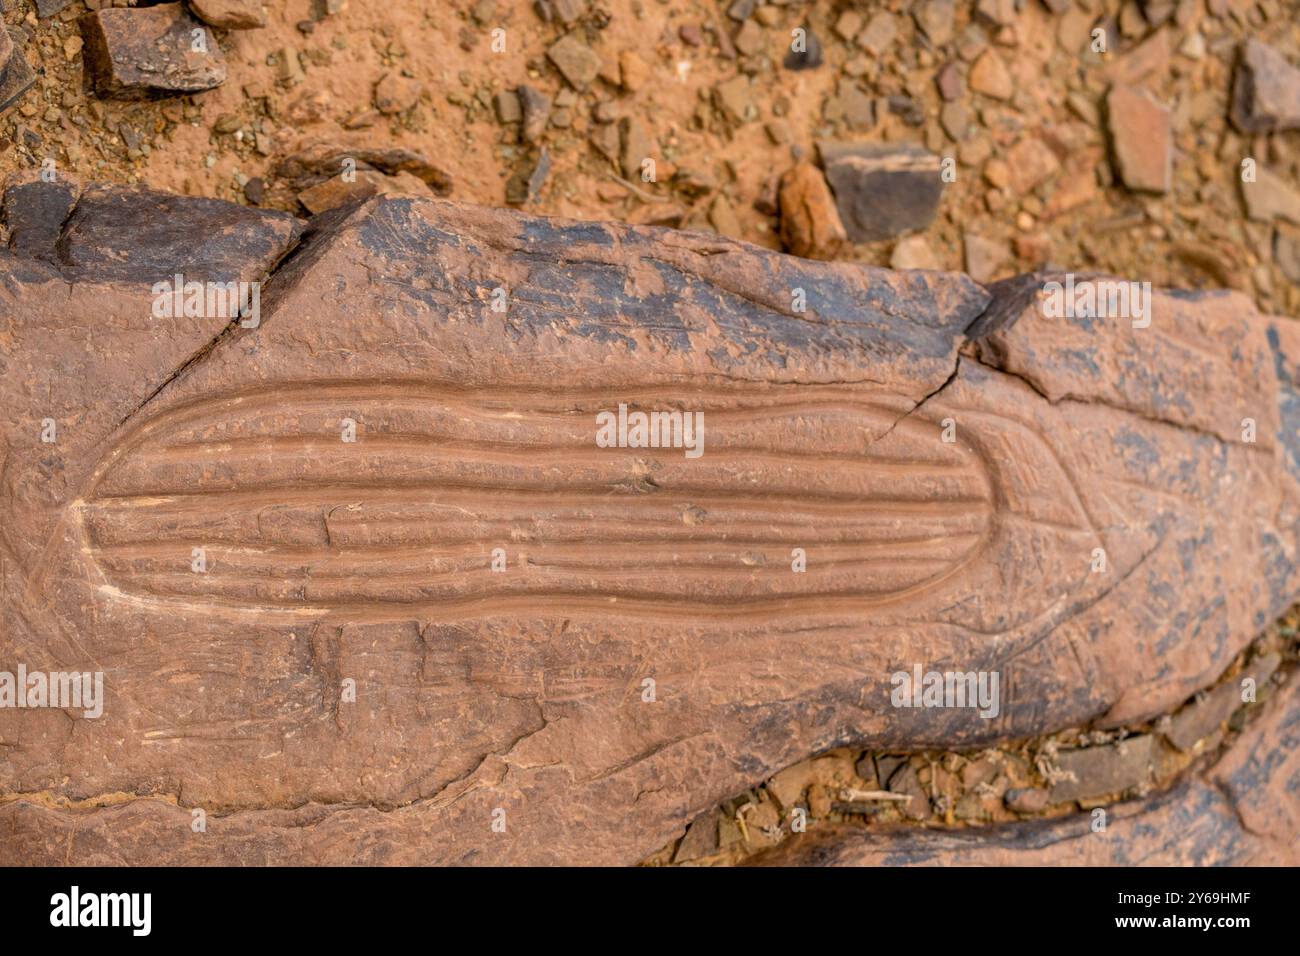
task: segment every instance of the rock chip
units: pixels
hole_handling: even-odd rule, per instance
[[[383,115],[396,115],[407,111],[416,106],[423,90],[423,82],[411,77],[407,77],[395,72],[390,72],[380,79],[374,89],[374,105]]]
[[[818,68],[824,63],[824,51],[820,40],[806,21],[799,29],[803,31],[797,39],[792,41],[791,48],[784,58],[783,63],[786,69],[797,71]]]
[[[1118,174],[1126,187],[1135,191],[1162,193],[1169,191],[1172,184],[1172,140],[1170,110],[1142,92],[1125,86],[1113,86],[1106,98],[1108,128]]]
[[[80,19],[86,70],[95,91],[100,96],[118,98],[142,98],[193,93],[217,87],[226,80],[227,72],[224,57],[214,37],[208,35],[203,49],[195,50],[193,30],[202,31],[206,36],[206,28],[177,2],[150,7],[104,9],[86,14]]]
[[[924,228],[935,218],[943,189],[939,157],[919,147],[905,144],[840,143],[822,141],[817,144],[845,229],[854,243],[874,242]]]
[[[525,84],[518,87],[516,91],[519,99],[522,116],[521,139],[526,143],[536,143],[540,141],[546,129],[551,114],[552,102],[551,98],[533,87]]]
[[[547,51],[547,56],[568,83],[576,89],[581,90],[588,88],[600,72],[602,59],[591,48],[574,34],[568,34],[555,42]]]
[[[1233,123],[1243,132],[1250,134],[1300,128],[1300,69],[1294,66],[1278,51],[1257,39],[1249,39],[1241,52],[1234,80],[1230,113]]]
[[[1005,243],[972,233],[966,233],[963,238],[963,242],[966,273],[977,282],[987,283],[996,278],[999,270],[1010,258],[1010,252]]]
[[[1241,181],[1240,188],[1248,216],[1252,221],[1269,222],[1278,219],[1300,225],[1300,192],[1285,178],[1261,167],[1255,169],[1255,180],[1251,182]]]
[[[999,54],[992,49],[987,49],[974,63],[969,74],[969,86],[974,91],[999,100],[1010,99],[1014,91],[1012,79],[1004,61]]]
[[[1208,738],[1229,719],[1235,710],[1243,705],[1243,679],[1252,679],[1257,695],[1281,663],[1278,654],[1270,653],[1251,661],[1240,674],[1226,680],[1199,699],[1189,703],[1174,715],[1165,734],[1166,739],[1181,751],[1191,752],[1199,741]]]
[[[1150,782],[1158,755],[1156,738],[1149,734],[1127,738],[1114,744],[1090,747],[1061,752],[1057,761],[1058,768],[1071,779],[1063,779],[1051,785],[1050,798],[1052,803],[1058,803],[1105,796],[1114,793],[1121,793]]]
[[[1015,788],[1007,791],[1004,797],[1004,803],[1008,809],[1020,813],[1036,813],[1040,812],[1050,805],[1050,797],[1046,790],[1039,788]]]
[[[0,115],[16,104],[35,82],[36,76],[22,51],[16,47],[3,23],[0,21]]]
[[[822,171],[810,162],[804,161],[796,164],[782,175],[779,186],[780,232],[784,248],[796,255],[813,259],[833,259],[848,239],[835,202]]]
[[[199,18],[212,25],[220,28],[238,30],[259,28],[267,25],[267,19],[261,0],[188,0],[189,7]]]
[[[410,173],[426,183],[435,194],[444,196],[450,193],[452,186],[451,175],[420,154],[405,148],[374,148],[347,145],[334,142],[314,142],[299,149],[279,162],[275,174],[281,179],[289,181],[299,191],[347,170],[352,165],[358,170],[373,169],[392,177],[402,172]]]
[[[938,270],[940,266],[928,242],[923,236],[916,235],[902,238],[895,245],[891,253],[890,265],[892,269],[899,270],[915,269]]]
[[[913,6],[912,15],[917,25],[933,48],[943,47],[951,41],[953,36],[953,22],[955,7],[955,0],[922,0],[922,2]]]

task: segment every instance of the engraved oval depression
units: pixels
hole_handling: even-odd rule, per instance
[[[138,426],[102,463],[80,511],[87,551],[120,595],[144,601],[339,616],[403,615],[417,609],[469,612],[545,606],[638,613],[775,613],[891,601],[948,576],[974,555],[991,531],[993,507],[988,473],[975,449],[938,440],[939,425],[909,411],[910,401],[876,391],[833,386],[722,388],[687,395],[657,386],[617,395],[558,390],[464,389],[423,385],[309,383],[228,394],[173,408]],[[598,447],[597,413],[632,410],[703,413],[703,454],[691,459],[681,447]],[[800,548],[810,571],[797,571]]]

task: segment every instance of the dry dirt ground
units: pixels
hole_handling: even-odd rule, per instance
[[[512,176],[531,173],[543,148],[550,166],[525,204],[535,213],[714,229],[768,247],[779,247],[775,178],[823,139],[915,142],[957,162],[934,221],[902,249],[893,239],[846,248],[839,257],[899,266],[926,262],[989,279],[1050,265],[1147,279],[1157,286],[1237,288],[1251,292],[1266,311],[1300,316],[1300,225],[1248,220],[1239,187],[1242,159],[1252,159],[1295,189],[1300,181],[1300,131],[1244,138],[1227,121],[1234,63],[1244,38],[1262,38],[1294,64],[1300,59],[1300,8],[1294,0],[1077,0],[938,3],[924,18],[914,0],[837,2],[656,0],[447,0],[443,1],[284,0],[265,4],[266,27],[214,32],[229,64],[226,83],[201,94],[142,102],[99,99],[87,91],[78,19],[98,3],[74,0],[53,16],[39,18],[35,0],[4,0],[4,19],[40,78],[24,100],[0,119],[0,174],[34,170],[46,158],[80,181],[118,181],[305,212],[276,166],[305,142],[410,148],[448,172],[456,200],[501,206]],[[1104,96],[1113,82],[1144,90],[1171,109],[1171,190],[1139,195],[1116,181]],[[582,90],[567,82],[546,53],[566,33],[599,55],[599,76]],[[517,87],[527,84],[551,101],[544,125],[522,144],[520,123],[508,121]],[[653,181],[620,182],[620,128],[657,161]],[[806,26],[824,50],[822,65],[795,71],[784,66],[794,28]],[[1103,29],[1108,53],[1093,53],[1090,36]],[[948,102],[936,78],[949,63]],[[1147,130],[1114,133],[1143,140]]]

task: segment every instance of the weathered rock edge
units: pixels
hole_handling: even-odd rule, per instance
[[[1211,766],[1184,779],[1164,793],[1107,807],[1106,830],[1094,832],[1091,812],[1062,818],[953,831],[902,828],[886,831],[834,826],[790,840],[747,861],[745,865],[766,866],[1257,866],[1296,866],[1300,859],[1300,687],[1291,679],[1265,710]]]
[[[900,749],[976,746],[1085,724],[1116,725],[1165,712],[1210,681],[1296,597],[1298,430],[1294,331],[1236,294],[1156,293],[1150,329],[1115,320],[1045,319],[1035,300],[1043,275],[981,288],[964,277],[805,262],[708,235],[534,218],[433,200],[373,200],[316,218],[303,236],[292,217],[142,190],[90,187],[52,229],[34,228],[22,202],[5,204],[30,237],[0,255],[0,398],[4,405],[0,508],[1,661],[106,671],[108,708],[97,722],[30,710],[0,710],[2,863],[65,861],[88,863],[633,863],[673,838],[701,810],[809,754],[851,742]],[[620,403],[704,410],[712,426],[704,457],[593,448],[594,412]],[[161,325],[150,314],[152,283],[176,274],[213,281],[266,279],[260,328],[198,318]],[[965,710],[891,709],[890,673],[913,666],[1001,672],[1006,699],[994,721]],[[193,536],[211,544],[216,575],[175,574]],[[482,543],[503,540],[514,575],[492,576]],[[360,442],[335,445],[341,417],[361,422]],[[808,549],[810,573],[787,572],[792,548]],[[336,687],[356,678],[360,703],[340,705]],[[207,834],[190,833],[190,807],[208,810]],[[61,424],[56,447],[39,443],[42,420]],[[490,832],[493,809],[507,810],[507,834]],[[656,679],[657,703],[641,703],[644,677]],[[445,542],[469,542],[454,553],[424,556]],[[509,311],[493,312],[495,289],[507,290]],[[1106,551],[1107,572],[1091,572],[1097,547]],[[948,419],[958,441],[938,441]]]

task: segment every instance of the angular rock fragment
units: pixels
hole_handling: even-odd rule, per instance
[[[393,177],[400,173],[410,173],[424,182],[437,194],[445,196],[451,191],[452,185],[450,174],[420,154],[404,148],[375,148],[331,142],[316,142],[308,145],[281,160],[276,167],[277,176],[292,183],[300,191],[346,171],[372,169]]]
[[[1106,98],[1109,131],[1118,174],[1130,190],[1158,193],[1168,192],[1172,183],[1172,142],[1169,110],[1146,94],[1124,86],[1114,86]]]
[[[0,22],[0,115],[16,104],[35,82],[35,74],[22,51],[17,48],[4,25]]]
[[[1158,743],[1154,736],[1144,735],[1124,739],[1114,744],[1090,747],[1062,752],[1058,760],[1058,765],[1065,778],[1050,788],[1050,800],[1054,803],[1099,797],[1114,793],[1121,793],[1149,784],[1153,780]]]
[[[1256,39],[1250,39],[1243,46],[1234,79],[1230,114],[1233,122],[1242,132],[1249,134],[1300,128],[1300,68],[1294,67],[1279,51]]]
[[[935,217],[943,189],[939,157],[921,148],[905,144],[835,143],[822,141],[817,145],[844,225],[851,240],[858,243],[878,241],[925,228]]]
[[[815,69],[821,66],[824,61],[824,51],[820,40],[809,24],[805,22],[801,27],[802,33],[796,42],[793,42],[791,48],[784,57],[783,64],[786,69],[796,71]]]
[[[600,56],[574,34],[569,34],[556,41],[547,51],[547,57],[570,85],[579,90],[584,90],[595,80],[600,70],[601,63]]]
[[[1256,169],[1253,181],[1242,181],[1240,187],[1248,218],[1262,223],[1280,219],[1300,226],[1300,192],[1287,179],[1261,167]]]
[[[782,175],[779,187],[780,227],[782,241],[786,249],[796,255],[814,259],[832,259],[846,242],[847,236],[833,198],[820,169],[808,162],[801,162]]]
[[[1205,697],[1186,706],[1173,717],[1165,737],[1181,751],[1190,753],[1201,740],[1209,738],[1243,703],[1242,679],[1249,678],[1257,689],[1261,689],[1280,663],[1278,656],[1272,653],[1253,661],[1239,678],[1226,681],[1209,692]]]
[[[262,0],[188,0],[189,7],[197,16],[210,25],[225,29],[243,30],[263,27],[268,24]]]
[[[80,862],[633,863],[679,836],[697,813],[849,738],[886,753],[944,747],[970,749],[1088,723],[1109,726],[1155,718],[1207,686],[1300,591],[1300,443],[1298,427],[1300,333],[1233,294],[1153,294],[1147,326],[1126,316],[1069,318],[1043,309],[1052,275],[998,284],[989,294],[965,277],[798,260],[716,236],[535,217],[432,200],[377,198],[322,214],[287,258],[298,226],[289,216],[98,186],[81,198],[59,240],[59,265],[8,252],[0,256],[0,336],[5,342],[0,612],[14,659],[104,670],[108,694],[102,720],[47,710],[0,709],[0,739],[58,744],[9,748],[0,770],[0,863]],[[205,314],[154,320],[154,275],[266,278],[258,328]],[[894,707],[890,674],[916,666],[1001,673],[997,719],[967,707]],[[620,409],[703,414],[702,442],[599,440],[597,428]],[[1280,826],[1247,790],[1237,801],[1255,834]],[[180,839],[195,807],[218,807],[202,840]],[[635,689],[653,675],[662,708],[639,704]],[[60,806],[104,794],[149,794],[108,805]],[[490,831],[496,808],[507,811],[509,837]],[[44,418],[59,423],[58,444],[41,443]],[[805,551],[806,572],[791,573],[793,549]],[[1257,761],[1254,779],[1285,771]]]
[[[148,7],[104,9],[85,14],[80,20],[86,70],[95,91],[100,96],[118,98],[144,98],[192,93],[215,88],[225,81],[227,73],[224,57],[216,39],[177,2]]]

